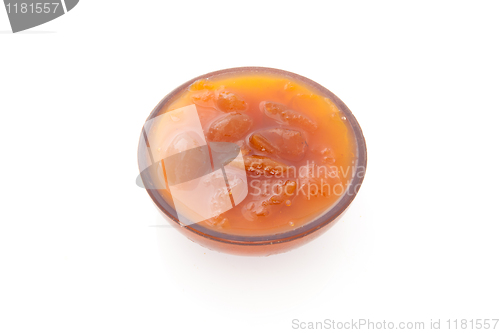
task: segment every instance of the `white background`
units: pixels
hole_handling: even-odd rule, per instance
[[[365,319],[398,322],[440,320],[443,329],[447,320],[500,318],[499,157],[500,26],[498,2],[371,2],[105,1],[82,0],[69,14],[23,33],[11,34],[6,12],[0,7],[0,136],[1,140],[0,279],[0,332],[293,332],[292,320],[309,321]],[[288,70],[311,78],[334,92],[350,107],[364,130],[368,148],[368,172],[360,192],[343,219],[322,237],[303,247],[281,255],[264,258],[235,257],[206,250],[170,228],[150,227],[163,222],[146,192],[135,185],[137,173],[136,152],[141,126],[159,100],[180,84],[203,73],[236,66],[264,66]]]

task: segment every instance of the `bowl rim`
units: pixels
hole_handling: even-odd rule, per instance
[[[358,157],[356,168],[363,167],[364,173],[355,172],[351,182],[343,195],[329,210],[312,221],[292,230],[281,233],[256,236],[245,236],[222,233],[202,226],[196,223],[189,225],[182,225],[179,221],[177,212],[167,203],[156,189],[145,188],[158,209],[172,221],[180,227],[197,235],[217,242],[249,246],[274,244],[293,241],[311,234],[334,222],[344,213],[356,196],[365,177],[367,164],[367,155],[366,142],[361,127],[348,107],[335,94],[316,82],[303,76],[284,70],[265,67],[234,67],[204,74],[189,80],[176,88],[164,97],[154,108],[147,119],[141,131],[141,136],[145,140],[139,139],[138,154],[139,171],[144,169],[147,146],[149,146],[145,126],[152,119],[158,116],[166,104],[179,93],[183,91],[196,81],[202,79],[206,79],[217,76],[240,73],[265,73],[288,77],[294,80],[299,81],[319,91],[321,95],[330,99],[344,115],[353,132],[356,141]],[[148,179],[143,178],[149,176],[147,172],[142,172],[141,177],[144,184],[148,183]],[[140,155],[144,155],[143,160]]]

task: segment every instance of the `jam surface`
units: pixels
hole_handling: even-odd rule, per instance
[[[203,226],[227,234],[256,236],[281,233],[301,227],[327,211],[345,193],[356,166],[357,148],[350,126],[342,113],[332,101],[304,83],[283,75],[256,73],[238,73],[221,75],[196,81],[171,99],[161,110],[162,114],[195,104],[206,142],[230,142],[238,145],[242,154],[248,185],[248,193],[244,199],[231,209],[198,223]],[[192,139],[187,132],[179,135],[175,142],[189,143]],[[167,203],[172,204],[172,196],[168,188],[160,193]],[[156,133],[161,133],[161,123],[155,126],[150,134],[153,140]],[[230,195],[234,180],[228,175],[226,184]],[[217,197],[205,198],[217,206]]]

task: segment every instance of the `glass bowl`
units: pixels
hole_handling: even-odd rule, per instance
[[[211,250],[238,255],[255,256],[266,256],[285,252],[298,247],[318,237],[334,225],[344,214],[358,192],[365,175],[367,163],[367,153],[365,140],[360,126],[351,111],[336,95],[317,83],[305,77],[289,72],[276,69],[260,67],[241,67],[221,70],[202,75],[186,82],[164,97],[151,113],[146,121],[140,136],[138,151],[139,170],[144,171],[151,163],[152,158],[148,149],[148,135],[151,130],[150,121],[158,116],[164,108],[195,81],[229,74],[248,73],[274,74],[287,77],[293,80],[300,82],[317,90],[321,95],[330,99],[343,114],[353,134],[357,148],[357,162],[356,169],[363,172],[354,172],[350,182],[343,195],[333,206],[319,217],[301,226],[289,231],[277,234],[262,236],[244,236],[227,234],[196,224],[185,225],[179,219],[175,210],[162,196],[157,189],[145,185],[147,192],[165,219],[189,239]],[[152,184],[154,180],[154,174],[149,172],[141,172],[142,184]]]

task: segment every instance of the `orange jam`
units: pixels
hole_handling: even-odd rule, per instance
[[[324,96],[313,87],[285,75],[248,72],[244,73],[220,75],[197,81],[178,93],[163,108],[159,114],[165,114],[194,104],[198,115],[206,142],[232,142],[239,146],[244,163],[243,172],[246,176],[248,194],[238,203],[232,198],[233,208],[197,223],[222,233],[247,236],[258,236],[282,233],[302,226],[322,215],[344,195],[356,166],[357,146],[350,126],[343,114],[332,100]],[[166,203],[173,204],[171,192],[168,187],[160,192]],[[155,140],[155,134],[162,131],[161,124],[153,129],[150,140]],[[233,195],[230,178],[226,183],[229,195]],[[213,198],[206,197],[206,201],[215,202]]]

